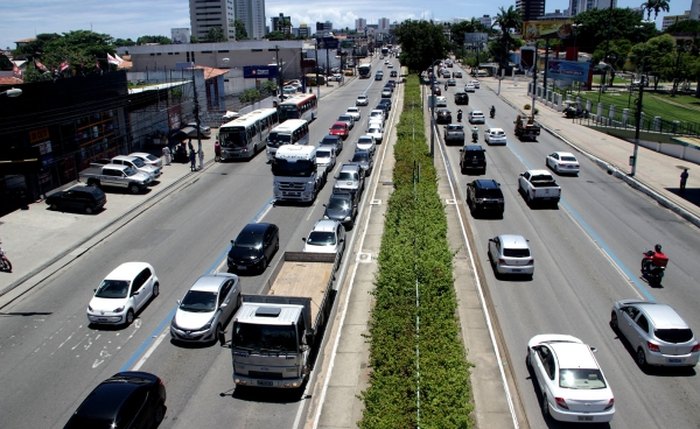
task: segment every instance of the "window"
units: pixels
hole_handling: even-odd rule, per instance
[[[645,332],[649,333],[649,325],[647,320],[645,316],[644,315],[640,315],[636,322],[640,328],[641,329]]]
[[[233,280],[230,280],[226,282],[225,283],[220,290],[218,302],[219,306],[220,307],[226,299],[231,290],[232,284],[233,286]]]

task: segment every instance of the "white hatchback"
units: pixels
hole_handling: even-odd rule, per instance
[[[355,121],[356,122],[360,120],[361,118],[361,112],[359,108],[354,106],[350,106],[352,107],[348,107],[345,113],[346,114],[352,116]]]
[[[135,152],[128,155],[140,158],[144,161],[143,162],[149,165],[160,168],[162,167],[162,162],[161,158],[152,154],[144,152]]]
[[[377,144],[381,143],[383,139],[383,130],[380,126],[373,125],[369,127],[367,131],[367,135],[371,136]]]
[[[307,238],[304,239],[305,243],[303,251],[313,253],[334,253],[342,255],[345,245],[345,229],[339,221],[327,219],[318,220]]]
[[[372,155],[374,155],[376,147],[374,137],[370,135],[363,135],[358,138],[356,145],[356,150],[364,150],[368,151]]]
[[[150,264],[143,262],[128,262],[122,264],[109,273],[97,288],[87,308],[87,319],[92,324],[122,324],[127,326],[132,323],[136,315],[150,299],[159,296],[159,280]]]
[[[531,278],[534,273],[534,259],[527,240],[522,235],[508,234],[503,234],[498,236],[491,238],[488,245],[488,255],[497,276],[503,274],[524,275]]]
[[[486,143],[490,145],[500,144],[505,145],[507,144],[507,140],[505,131],[501,128],[489,128],[485,130],[484,138]]]

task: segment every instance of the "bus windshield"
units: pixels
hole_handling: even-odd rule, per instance
[[[299,109],[296,105],[292,104],[281,104],[279,107],[280,112],[279,113],[280,119],[280,123],[288,119],[300,119],[300,114]]]
[[[268,137],[268,146],[274,147],[278,147],[282,145],[291,143],[291,135],[288,134],[284,134],[276,132],[271,132]]]
[[[231,148],[236,147],[243,147],[247,146],[247,138],[246,133],[244,128],[230,128],[222,132],[220,139],[220,143],[222,147],[227,147]]]
[[[315,173],[317,169],[315,161],[303,160],[296,160],[294,163],[284,159],[274,159],[272,163],[272,171],[273,175],[278,176],[308,177]]]

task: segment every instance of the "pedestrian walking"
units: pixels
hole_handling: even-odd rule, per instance
[[[165,165],[171,165],[171,152],[169,146],[165,145],[162,150],[162,155],[164,159],[163,161]]]
[[[198,152],[199,164],[199,170],[203,169],[204,159],[204,153],[201,147],[200,148]]]
[[[192,148],[189,152],[189,158],[191,169],[191,171],[195,171],[196,169],[196,154]]]
[[[686,167],[681,174],[680,177],[680,192],[683,193],[685,192],[687,182],[689,175],[688,170]]]
[[[215,162],[220,162],[221,160],[221,146],[219,141],[218,138],[215,142],[214,146],[215,158]]]

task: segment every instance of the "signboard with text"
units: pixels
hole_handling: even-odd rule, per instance
[[[553,79],[558,80],[570,80],[584,82],[588,82],[591,62],[583,62],[549,59],[547,66],[547,75]]]
[[[267,79],[272,79],[277,77],[277,67],[274,65],[255,65],[251,66],[243,66],[243,74],[244,78]]]

